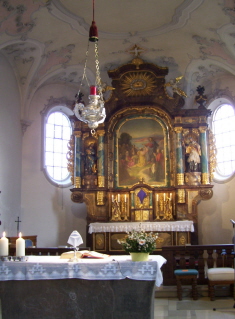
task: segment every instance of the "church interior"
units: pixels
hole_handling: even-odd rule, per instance
[[[0,0],[0,209],[0,235],[5,234],[13,248],[20,233],[31,241],[32,249],[67,251],[69,236],[76,230],[82,237],[82,246],[102,254],[116,255],[121,259],[124,252],[120,243],[129,231],[139,229],[156,234],[155,260],[161,255],[168,260],[163,270],[163,281],[165,285],[176,287],[175,268],[193,268],[196,264],[199,273],[197,283],[202,286],[207,284],[203,252],[207,251],[207,266],[213,267],[213,255],[217,252],[217,265],[232,267],[233,259],[232,245],[235,228],[235,198],[233,188],[235,184],[234,124],[235,92],[235,2],[231,0],[169,0],[165,1],[147,0]],[[215,137],[215,119],[218,110],[225,106],[231,109],[231,128],[219,127],[224,142]],[[103,301],[102,288],[107,289],[110,300],[109,288],[101,281],[100,286],[94,286]],[[58,124],[56,115],[65,118],[68,124]],[[215,300],[213,282],[209,288],[210,298]],[[102,313],[99,303],[91,298],[98,312]],[[150,289],[150,282],[143,281],[143,287]],[[121,313],[120,318],[131,318],[128,314]],[[112,310],[108,308],[103,318],[111,318],[107,312]],[[153,307],[151,303],[151,313],[148,317],[153,319]],[[124,289],[130,289],[127,278]],[[219,113],[222,119],[230,116]],[[228,248],[226,256],[222,248]],[[177,282],[177,294],[181,284]],[[59,130],[62,126],[66,134]]]
[[[37,246],[42,247],[50,247],[66,245],[69,234],[75,229],[79,231],[86,245],[88,227],[87,218],[87,202],[71,200],[72,183],[63,188],[51,183],[45,174],[43,163],[43,115],[50,106],[66,106],[73,116],[73,104],[81,82],[86,55],[88,35],[92,19],[92,1],[26,1],[10,0],[1,2],[1,37],[0,41],[1,59],[0,143],[1,147],[0,160],[1,165],[0,176],[0,231],[6,231],[7,236],[17,236],[17,228],[25,235],[37,235]],[[95,4],[95,20],[98,28],[99,62],[101,79],[105,86],[113,88],[113,84],[118,77],[113,70],[130,65],[135,58],[166,71],[163,78],[165,85],[178,78],[178,89],[185,94],[178,95],[183,102],[177,106],[181,113],[188,109],[196,110],[200,106],[194,98],[198,96],[197,87],[202,86],[206,97],[205,109],[213,111],[213,101],[220,99],[234,103],[234,37],[233,26],[235,13],[233,1],[198,1],[188,0],[159,2],[148,0],[109,1],[97,0]],[[233,232],[230,220],[234,218],[234,200],[233,191],[234,177],[222,183],[212,178],[210,184],[210,199],[201,198],[197,204],[198,244],[226,244],[231,243]],[[107,117],[104,123],[107,129],[112,114],[110,96],[121,98],[117,108],[126,103],[125,98],[110,88],[104,94]],[[156,103],[147,96],[140,96],[139,104],[145,113],[145,106]],[[165,86],[165,104],[172,102],[174,93],[171,86]],[[87,75],[92,82],[95,76],[95,66],[87,64]],[[212,113],[204,111],[210,127]],[[164,108],[164,98],[157,102],[160,110]],[[84,84],[83,95],[89,95],[89,87]],[[104,191],[108,192],[115,186],[105,185]],[[93,49],[90,43],[90,54],[92,59]],[[16,224],[19,216],[20,223]]]

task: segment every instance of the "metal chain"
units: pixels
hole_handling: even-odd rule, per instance
[[[99,58],[98,51],[98,44],[96,41],[95,46],[95,56],[96,72],[96,84],[98,88],[98,93],[100,97],[100,100],[103,101],[103,97],[101,83],[100,71],[99,67],[99,63],[98,56]]]
[[[85,61],[83,74],[81,82],[79,87],[78,96],[79,96],[81,89],[84,79],[85,77],[87,84],[89,88],[90,86],[86,73],[87,64],[89,52],[89,45],[90,41],[88,40],[87,50],[86,53],[86,57]]]

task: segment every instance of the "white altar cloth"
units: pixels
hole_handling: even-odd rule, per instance
[[[150,255],[148,262],[132,262],[130,256],[126,256],[113,256],[103,259],[95,259],[87,258],[81,259],[77,262],[70,262],[66,259],[60,259],[60,256],[27,256],[28,260],[23,262],[19,261],[0,261],[0,281],[19,280],[38,280],[61,279],[68,279],[72,278],[92,280],[119,280],[127,278],[137,280],[155,281],[156,286],[160,286],[163,281],[162,273],[160,269],[165,262],[166,264],[166,259],[159,255]]]
[[[137,222],[126,222],[100,223],[98,222],[89,224],[89,232],[90,234],[94,233],[103,232],[129,232],[133,230],[140,230],[140,228],[145,231],[175,231],[173,232],[180,231],[187,231],[194,232],[194,230],[193,221],[171,221],[167,222],[141,222],[143,223]]]

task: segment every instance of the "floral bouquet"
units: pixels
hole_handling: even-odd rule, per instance
[[[118,240],[118,243],[122,245],[123,249],[127,252],[132,253],[130,252],[150,253],[154,252],[153,251],[156,247],[156,239],[158,238],[158,234],[153,234],[152,232],[148,233],[145,232],[141,230],[139,231],[134,230],[131,232],[127,232],[127,236],[122,240]]]

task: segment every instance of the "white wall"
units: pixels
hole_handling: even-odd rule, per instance
[[[17,84],[14,73],[6,58],[0,54],[0,124],[0,192],[1,190],[0,199],[0,219],[1,223],[0,228],[0,235],[5,230],[8,236],[17,236],[17,226],[15,222],[17,216],[21,216],[21,164],[22,158],[21,154],[22,144],[22,134],[20,120],[20,98]]]
[[[42,121],[40,113],[48,102],[48,99],[52,96],[55,98],[66,97],[70,100],[74,99],[75,91],[67,86],[59,85],[52,85],[41,88],[36,94],[31,104],[30,113],[30,120],[33,121],[31,125],[24,134],[23,143],[22,188],[22,233],[29,235],[38,235],[38,247],[53,247],[67,244],[68,237],[73,230],[79,231],[82,236],[85,246],[86,242],[86,209],[85,204],[78,204],[71,201],[71,194],[70,190],[73,186],[66,188],[59,188],[52,185],[46,178],[41,168],[41,158],[42,142],[41,138],[42,126]]]
[[[234,230],[230,219],[235,220],[235,177],[232,180],[226,183],[222,184],[214,183],[213,192],[213,196],[211,200],[205,201],[201,201],[198,207],[199,236],[199,244],[231,244]]]

